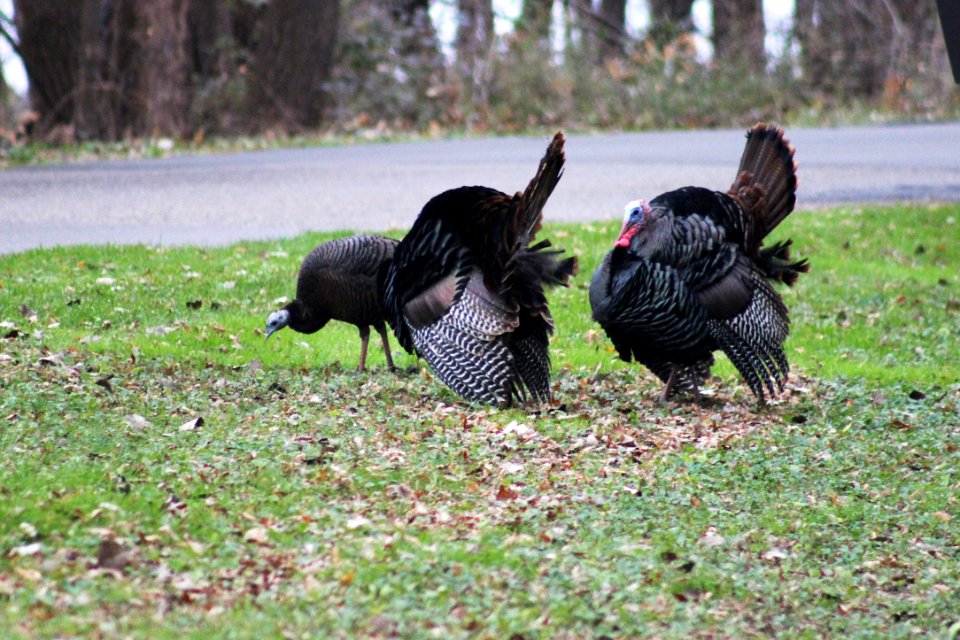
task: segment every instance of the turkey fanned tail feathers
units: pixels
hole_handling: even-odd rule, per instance
[[[548,251],[549,241],[529,246],[541,226],[542,209],[562,174],[564,159],[562,134],[558,133],[550,144],[536,174],[523,192],[511,196],[487,187],[463,187],[444,192],[429,201],[397,249],[392,263],[379,275],[389,321],[402,347],[423,357],[444,383],[468,401],[503,406],[532,399],[540,403],[550,400],[548,341],[554,327],[543,288],[565,283],[576,270],[576,258],[559,259],[560,251]]]
[[[790,370],[783,345],[788,333],[788,310],[772,285],[773,281],[791,285],[810,268],[806,260],[792,261],[789,240],[762,247],[765,237],[791,213],[795,204],[797,183],[794,150],[778,127],[759,124],[750,129],[735,180],[726,193],[688,186],[656,196],[648,205],[641,203],[630,210],[619,240],[595,274],[589,292],[594,315],[613,342],[622,359],[642,362],[665,383],[662,399],[677,391],[695,393],[709,375],[715,349],[725,352],[759,400],[779,393]]]

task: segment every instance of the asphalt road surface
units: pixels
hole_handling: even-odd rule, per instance
[[[467,184],[480,184],[511,192],[522,189],[533,174],[549,138],[545,136],[378,144],[29,167],[0,171],[0,253],[76,243],[215,244],[288,236],[311,230],[374,231],[409,227],[425,201],[443,190]],[[787,130],[796,147],[800,181],[798,207],[805,210],[834,204],[903,201],[960,202],[960,123]],[[744,141],[743,130],[574,135],[568,138],[566,172],[544,212],[549,221],[575,221],[620,218],[625,202],[689,184],[724,189],[732,182]]]

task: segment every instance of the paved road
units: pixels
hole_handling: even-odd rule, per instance
[[[308,230],[379,230],[408,227],[425,201],[442,190],[465,184],[483,184],[512,192],[523,187],[532,174],[549,138],[534,137],[379,144],[21,168],[0,172],[0,254],[42,246],[82,243],[215,244],[293,235]],[[960,201],[960,123],[923,125],[791,130],[787,133],[796,147],[800,178],[799,207],[810,208],[836,203],[905,201]],[[731,182],[743,144],[743,130],[574,135],[567,140],[567,171],[546,209],[547,219],[564,221],[619,218],[626,201],[688,184],[724,189]]]

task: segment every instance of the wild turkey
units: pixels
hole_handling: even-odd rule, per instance
[[[358,371],[364,371],[371,325],[380,334],[388,367],[394,369],[387,337],[383,305],[377,286],[377,275],[382,266],[391,260],[398,242],[394,239],[378,236],[357,236],[328,241],[317,246],[302,262],[297,281],[296,298],[281,309],[271,314],[266,322],[266,338],[286,326],[301,333],[310,334],[322,329],[331,319],[357,325],[362,343]]]
[[[467,186],[446,191],[429,201],[397,248],[392,262],[383,270],[381,278],[387,317],[401,346],[425,359],[443,382],[468,401],[503,406],[532,397],[537,402],[550,400],[548,339],[554,328],[544,291],[546,285],[565,284],[576,269],[576,258],[558,259],[559,251],[550,251],[548,240],[529,246],[541,224],[543,206],[562,175],[564,135],[557,132],[526,191],[512,196],[483,186]]]
[[[790,239],[763,248],[764,238],[793,211],[797,183],[794,150],[779,128],[759,123],[747,131],[747,141],[734,184],[724,193],[691,186],[661,194],[648,203],[638,199],[627,204],[619,238],[591,279],[590,300],[594,318],[605,330],[624,361],[635,360],[645,365],[665,383],[661,398],[664,402],[674,389],[693,393],[699,401],[699,388],[709,375],[715,349],[726,353],[760,402],[780,391],[789,370],[783,344],[788,332],[788,310],[771,284],[776,281],[789,285],[810,268],[806,260],[790,262]]]

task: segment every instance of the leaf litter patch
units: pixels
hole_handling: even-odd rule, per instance
[[[501,411],[458,403],[425,372],[354,374],[335,366],[287,371],[256,365],[194,369],[158,359],[95,354],[75,346],[55,353],[26,341],[9,337],[13,356],[0,364],[3,386],[43,397],[63,417],[86,424],[87,433],[68,431],[55,446],[48,435],[24,429],[25,439],[38,438],[37,454],[52,471],[82,453],[111,482],[81,490],[106,507],[74,512],[75,523],[34,540],[23,527],[5,561],[13,570],[0,580],[0,593],[42,592],[50,596],[35,609],[32,620],[49,620],[60,611],[82,609],[105,590],[121,594],[128,614],[164,618],[185,608],[215,619],[235,607],[266,597],[282,602],[307,596],[345,598],[355,584],[368,582],[377,563],[407,556],[423,559],[430,546],[464,544],[481,547],[489,536],[497,535],[504,548],[575,547],[578,534],[570,519],[575,512],[602,513],[612,493],[633,492],[656,472],[655,458],[682,451],[737,447],[744,437],[784,426],[788,429],[819,422],[818,405],[844,391],[793,375],[780,399],[759,407],[744,386],[715,378],[703,403],[657,403],[659,383],[638,367],[600,375],[563,368],[556,372],[553,406]],[[32,422],[41,427],[54,413],[37,399],[21,397],[3,413],[18,428]],[[958,390],[930,397],[911,388],[901,398],[915,405],[933,400],[956,407]],[[700,548],[724,547],[722,531],[697,532]],[[145,512],[124,504],[147,493],[157,495]],[[765,562],[787,561],[787,547],[770,547]],[[109,608],[86,608],[91,620],[110,620]],[[887,423],[909,430],[910,416],[897,414]],[[120,428],[94,449],[95,431]],[[53,492],[78,490],[56,482]],[[145,449],[158,463],[144,464]]]

